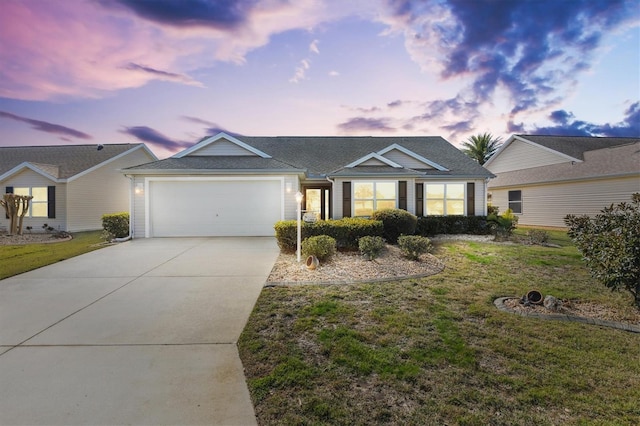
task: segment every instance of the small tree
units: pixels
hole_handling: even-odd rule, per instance
[[[600,281],[612,290],[628,290],[633,296],[635,306],[640,310],[640,192],[632,195],[632,203],[622,203],[604,208],[600,213],[594,217],[569,215],[565,217],[565,222],[569,228],[568,233],[582,254],[583,258],[593,277]]]
[[[20,195],[9,193],[11,194],[4,194],[2,200],[0,200],[0,204],[5,210],[6,215],[9,219],[9,234],[12,235],[16,234],[21,236],[23,232],[23,220],[29,208],[30,202],[33,196]]]
[[[466,155],[475,160],[482,166],[495,152],[499,147],[501,143],[501,137],[493,137],[493,135],[489,133],[485,133],[483,134],[473,135],[466,140],[462,145],[462,150]]]

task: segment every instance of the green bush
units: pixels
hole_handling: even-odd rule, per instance
[[[332,237],[336,240],[337,248],[341,250],[358,250],[358,240],[364,236],[382,236],[383,228],[382,222],[374,220],[361,218],[346,218],[338,220],[323,220],[312,223],[301,222],[301,241],[313,236],[324,235],[328,235]],[[278,244],[281,250],[285,252],[292,252],[296,250],[297,224],[296,220],[278,221],[274,227]]]
[[[405,210],[401,209],[382,209],[373,212],[371,218],[374,220],[381,220],[383,224],[383,237],[391,244],[396,244],[400,235],[413,235],[415,232],[417,224],[417,217]]]
[[[403,235],[398,238],[398,245],[403,255],[409,259],[414,260],[418,260],[421,254],[430,252],[432,249],[432,245],[429,239],[425,237],[414,235],[406,236],[408,235]]]
[[[632,294],[635,306],[640,310],[640,192],[632,195],[632,203],[622,203],[604,208],[600,213],[594,217],[569,215],[565,217],[565,222],[569,228],[568,233],[582,254],[583,258],[593,277],[599,280],[607,287],[613,290],[627,290]]]
[[[378,257],[384,248],[385,246],[385,241],[382,237],[376,236],[364,236],[359,239],[358,243],[360,252],[363,256],[369,260],[372,260]]]
[[[303,241],[301,245],[301,252],[305,257],[312,256],[317,257],[320,261],[324,261],[334,255],[336,251],[336,240],[328,235],[321,235],[308,238]]]
[[[101,219],[102,219],[102,225],[106,235],[107,235],[107,239],[120,238],[125,237],[129,235],[129,213],[125,212],[109,214],[104,214]]]
[[[502,215],[498,215],[492,214],[487,217],[487,221],[489,224],[493,234],[495,235],[497,239],[508,239],[512,234],[514,229],[516,229],[518,221],[518,217],[514,215],[512,209],[507,209]]]
[[[416,229],[415,234],[421,236],[430,237],[441,234],[464,234],[483,235],[490,234],[491,230],[487,222],[487,217],[483,216],[427,216],[423,217],[419,217]]]

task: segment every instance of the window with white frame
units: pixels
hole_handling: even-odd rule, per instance
[[[373,211],[388,208],[396,208],[397,198],[397,183],[394,181],[361,181],[353,183],[353,200],[354,212],[353,216],[371,216]]]
[[[17,187],[13,189],[13,193],[17,195],[28,196],[33,196],[30,202],[30,206],[26,214],[26,217],[48,217],[48,187]]]
[[[426,215],[464,215],[465,209],[465,183],[425,183],[425,205]]]
[[[508,191],[508,206],[514,213],[518,214],[522,214],[522,194],[521,190],[515,190],[511,191]]]

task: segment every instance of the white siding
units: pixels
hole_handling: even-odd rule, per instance
[[[363,166],[387,166],[389,165],[380,160],[376,158],[371,158],[359,164],[358,167]]]
[[[257,155],[236,144],[223,139],[220,139],[188,155],[193,156],[254,156]]]
[[[130,193],[130,181],[119,169],[145,163],[152,160],[146,151],[139,149],[108,163],[99,168],[68,183],[67,216],[70,231],[81,231],[102,229],[101,215],[129,211]]]
[[[499,207],[501,213],[508,209],[508,190],[522,190],[522,207],[523,213],[519,215],[519,225],[565,227],[564,218],[567,214],[595,216],[601,209],[613,203],[627,202],[631,200],[632,193],[640,191],[640,177],[635,177],[597,180],[541,185],[523,186],[510,188],[492,189],[492,205]]]
[[[499,154],[486,168],[494,174],[511,171],[549,165],[572,161],[565,157],[538,146],[527,143],[516,139]]]
[[[56,218],[38,217],[30,218],[25,216],[23,224],[23,231],[26,232],[26,227],[31,226],[34,232],[43,232],[42,226],[45,224],[61,231],[68,231],[66,220],[66,204],[65,202],[66,184],[62,183],[55,183],[41,175],[29,169],[25,170],[12,176],[8,179],[2,182],[1,193],[4,195],[6,186],[16,187],[41,187],[56,186]],[[4,213],[4,208],[0,212],[0,227],[8,229],[9,221]]]
[[[475,207],[475,216],[484,216],[487,214],[486,205],[486,200],[485,196],[486,192],[486,185],[484,180],[477,180],[475,181],[471,181],[475,183],[475,193],[474,197]]]
[[[284,192],[285,196],[284,201],[284,220],[295,220],[297,212],[297,205],[295,196],[298,191],[300,191],[300,187],[299,180],[297,176],[284,176]],[[290,192],[286,192],[286,188],[289,183],[291,188]]]
[[[394,149],[382,155],[386,158],[390,160],[407,168],[416,169],[433,169],[433,167],[406,154],[396,149]]]
[[[146,230],[145,225],[145,217],[146,213],[145,206],[145,178],[141,176],[134,176],[133,185],[132,189],[133,193],[132,198],[132,210],[130,213],[131,222],[130,224],[133,230],[133,238],[144,238]]]

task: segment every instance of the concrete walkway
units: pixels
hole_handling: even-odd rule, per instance
[[[0,424],[5,425],[104,425],[137,424],[158,425],[250,425],[256,422],[236,344],[265,281],[278,255],[278,249],[274,238],[182,238],[178,239],[141,239],[106,248],[17,276],[0,281]]]

